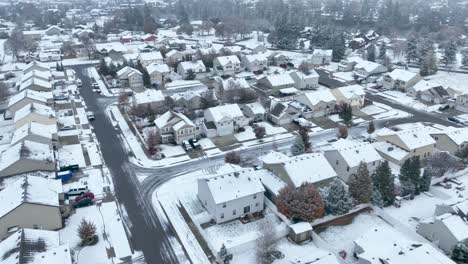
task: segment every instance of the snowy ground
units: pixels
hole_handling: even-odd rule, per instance
[[[433,112],[437,111],[440,106],[443,106],[439,104],[429,106],[402,92],[393,90],[389,90],[391,91],[387,91],[379,93],[379,95],[386,98],[396,102],[404,105],[409,106],[415,109],[428,112]]]
[[[461,93],[465,93],[468,92],[468,88],[466,84],[468,83],[468,74],[458,73],[451,72],[451,73],[443,71],[439,71],[434,75],[433,75],[425,77],[425,79],[432,80],[430,81],[440,85],[441,85],[446,88],[451,88],[460,91]]]
[[[360,111],[371,116],[376,120],[385,120],[390,119],[403,118],[411,116],[409,113],[396,109],[394,109],[391,107],[384,104],[379,104],[381,103],[374,102],[373,104],[360,109]]]

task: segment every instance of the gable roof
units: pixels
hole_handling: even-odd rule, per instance
[[[237,56],[233,55],[229,55],[231,56],[224,56],[216,57],[215,60],[217,60],[222,67],[223,67],[229,64],[240,64],[240,62]]]
[[[460,145],[466,142],[468,142],[468,130],[467,126],[462,128],[447,128],[442,131],[435,131],[430,134],[433,135],[437,135],[441,134],[445,135],[451,139],[455,144]]]
[[[283,86],[287,85],[294,86],[295,82],[294,81],[288,73],[281,73],[277,74],[267,75],[261,79],[265,78],[267,81],[269,83],[273,86]]]
[[[439,85],[429,81],[423,80],[420,81],[412,87],[413,90],[417,92],[421,92],[435,87],[439,86]]]
[[[180,67],[186,71],[191,70],[195,72],[204,71],[206,70],[206,68],[203,62],[204,61],[198,60],[196,61],[184,61],[179,64]]]
[[[163,60],[163,58],[160,52],[158,51],[155,51],[151,52],[143,52],[138,55],[139,60],[145,61],[158,60]]]
[[[393,80],[400,80],[406,82],[407,82],[416,77],[417,75],[418,77],[418,73],[411,72],[403,69],[394,69],[393,71],[388,74]]]
[[[55,133],[57,133],[57,129],[56,125],[45,125],[38,123],[34,122],[30,122],[25,124],[19,128],[15,129],[12,139],[10,144],[13,145],[20,141],[29,135],[35,135],[48,139],[52,140],[54,132]]]
[[[369,142],[361,142],[356,140],[346,139],[340,139],[337,141],[330,144],[332,145],[322,148],[326,151],[338,151],[349,167],[355,167],[359,165],[363,161],[366,163],[370,163],[376,161],[382,160],[382,158],[372,146]]]
[[[142,92],[138,92],[133,94],[133,99],[137,105],[156,102],[161,102],[165,100],[165,98],[161,90],[150,89],[146,89],[146,90]]]
[[[309,104],[306,106],[312,107],[322,102],[327,103],[335,102],[336,98],[333,94],[329,89],[325,89],[327,90],[321,90],[317,91],[307,92],[302,95],[298,96],[303,96]]]
[[[28,89],[24,89],[26,90],[21,91],[13,96],[9,99],[8,107],[10,107],[14,105],[20,101],[26,98],[45,104],[47,103],[47,101],[53,98],[52,92],[42,92]]]
[[[332,90],[334,91],[339,91],[340,95],[347,99],[355,99],[365,95],[365,93],[364,89],[361,85],[355,84],[356,85],[352,85],[340,87]]]
[[[377,131],[376,135],[379,137],[394,136],[398,138],[406,148],[406,150],[412,150],[426,146],[436,144],[435,140],[430,136],[430,132],[435,131],[436,130],[429,127],[425,126],[419,126],[395,131],[387,128],[383,128]],[[385,140],[389,141],[394,144],[398,146],[397,142],[392,142],[391,138],[385,138]]]
[[[206,178],[200,180],[205,181],[215,203],[215,204],[219,204],[241,198],[251,195],[264,192],[265,190],[263,186],[258,177],[257,172],[252,169],[246,169],[238,171]]]
[[[32,77],[21,83],[19,89],[20,91],[28,88],[31,86],[38,86],[51,90],[52,88],[52,84],[51,86],[50,82],[40,79],[36,77]]]
[[[55,112],[51,107],[36,103],[31,103],[27,105],[26,105],[15,113],[14,120],[15,123],[30,114],[34,113],[51,118],[55,118]]]
[[[213,119],[214,120],[209,120],[211,121],[218,122],[226,118],[232,119],[238,117],[242,117],[244,116],[242,112],[237,104],[225,104],[227,105],[223,105],[209,108],[204,111],[208,111]]]
[[[175,131],[186,125],[190,126],[195,127],[194,123],[187,117],[183,114],[172,111],[168,111],[162,115],[157,118],[154,122],[156,126],[156,127],[161,128],[166,127],[164,126],[171,125]]]
[[[301,185],[306,182],[313,183],[319,182],[336,177],[337,174],[328,162],[324,155],[321,153],[313,153],[309,154],[305,154],[294,157],[282,163],[282,165],[289,176],[289,178],[296,188]]]
[[[170,69],[168,65],[166,64],[162,64],[150,63],[146,68],[148,72],[150,75],[156,72],[161,73],[169,73],[170,71]]]

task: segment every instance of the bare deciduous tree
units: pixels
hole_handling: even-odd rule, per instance
[[[272,252],[276,250],[276,237],[275,226],[270,219],[265,219],[265,221],[260,225],[258,230],[259,236],[256,241],[256,263],[263,264],[270,264],[274,261],[274,257],[272,256]]]

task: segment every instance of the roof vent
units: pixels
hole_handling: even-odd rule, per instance
[[[237,179],[238,178],[240,174],[238,173],[240,172],[235,172],[234,175]]]

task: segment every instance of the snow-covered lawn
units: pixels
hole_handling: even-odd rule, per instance
[[[335,226],[329,227],[318,235],[336,252],[343,250],[347,252],[348,257],[345,262],[348,263],[356,263],[358,262],[351,256],[354,251],[354,245],[353,241],[360,237],[364,232],[373,227],[376,226],[388,225],[384,220],[377,216],[371,213],[364,213],[357,216],[353,219],[352,223],[347,225],[341,226]]]
[[[266,136],[272,136],[278,134],[285,133],[288,131],[282,127],[278,127],[274,126],[267,122],[260,122],[256,125],[265,127]],[[247,141],[250,140],[254,140],[256,139],[254,131],[252,127],[250,126],[245,126],[245,131],[234,135],[239,142]]]
[[[413,109],[429,112],[433,112],[438,110],[438,108],[442,105],[435,105],[429,106],[402,92],[398,91],[390,90],[392,91],[386,91],[379,94],[381,96],[394,101],[400,104],[412,107]]]
[[[60,166],[72,165],[77,164],[82,168],[82,167],[86,167],[86,164],[82,149],[81,144],[76,144],[72,145],[66,145],[59,149],[58,154],[58,159]]]
[[[207,138],[203,138],[199,140],[199,143],[203,150],[211,149],[216,148],[216,146],[212,141],[211,139]]]
[[[165,156],[166,157],[172,157],[176,156],[185,155],[186,153],[182,146],[178,145],[172,145],[162,144],[160,145],[161,151]]]
[[[432,81],[430,82],[433,82],[446,88],[451,88],[459,91],[462,93],[468,92],[468,88],[466,84],[468,83],[468,74],[458,73],[451,72],[451,73],[443,71],[439,71],[434,75],[433,75],[425,77],[427,79]]]
[[[244,127],[245,131],[243,132],[238,133],[234,135],[238,141],[243,142],[243,141],[252,140],[256,138],[255,135],[254,131],[253,133],[253,129],[251,126],[248,126]]]
[[[359,110],[362,112],[368,115],[374,115],[382,113],[387,112],[387,109],[377,106],[374,102],[374,104],[370,105],[367,106]]]

